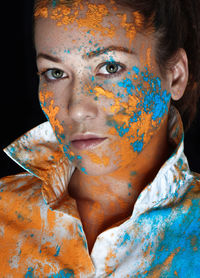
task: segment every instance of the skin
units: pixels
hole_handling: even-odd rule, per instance
[[[112,1],[97,1],[75,2],[80,6],[64,9],[60,8],[61,18],[57,13],[59,6],[36,11],[35,40],[38,70],[40,74],[40,82],[39,95],[41,106],[51,124],[63,152],[69,160],[73,162],[76,168],[69,185],[69,194],[77,201],[77,206],[88,242],[89,251],[91,251],[97,236],[106,229],[130,216],[137,198],[146,185],[152,181],[160,168],[172,151],[167,139],[167,127],[170,99],[180,99],[184,92],[188,77],[187,58],[184,50],[180,49],[173,64],[163,77],[156,61],[156,39],[153,31],[139,32],[137,27],[140,16],[123,7],[119,7]],[[94,148],[87,150],[78,150],[72,146],[70,142],[74,135],[90,133],[107,138],[104,142]],[[93,8],[99,9],[98,16],[92,18],[89,12]],[[99,49],[104,49],[111,46],[105,53],[98,53]],[[111,73],[110,69],[114,69],[115,73]],[[93,51],[99,55],[92,55]]]

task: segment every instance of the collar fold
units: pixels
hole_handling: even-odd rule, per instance
[[[68,184],[73,173],[75,168],[69,160],[65,157],[63,153],[60,149],[52,128],[49,122],[45,122],[35,128],[34,128],[8,146],[8,147],[4,149],[5,153],[24,169],[33,175],[37,177],[43,181],[42,191],[44,199],[47,204],[53,204],[60,199],[67,193]]]

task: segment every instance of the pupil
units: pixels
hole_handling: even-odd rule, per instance
[[[118,66],[115,64],[108,64],[106,68],[106,70],[110,73],[116,73],[118,69]]]
[[[62,72],[58,70],[54,70],[53,72],[53,76],[54,78],[58,78],[62,77]]]

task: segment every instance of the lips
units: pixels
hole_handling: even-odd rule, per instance
[[[100,137],[96,135],[91,135],[91,134],[89,135],[77,135],[73,137],[72,137],[71,141],[71,145],[75,148],[79,150],[90,149],[94,148],[95,147],[100,144],[108,138],[102,137]]]

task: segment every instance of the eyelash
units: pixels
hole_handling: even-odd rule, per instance
[[[98,66],[98,70],[102,69],[104,66],[113,65],[118,65],[116,66],[121,67],[121,69],[115,73],[101,74],[102,73],[97,74],[99,73],[95,74],[98,76],[103,76],[103,77],[108,79],[116,77],[120,75],[120,74],[126,70],[126,66],[118,62],[116,62],[112,61],[114,62],[109,62],[103,63]]]
[[[66,73],[66,76],[65,77],[57,78],[52,79],[48,78],[47,74],[50,72],[55,71],[53,70],[57,71],[55,70],[62,72],[64,74],[65,74],[64,71],[61,70],[57,68],[48,68],[50,69],[46,69],[38,73],[39,76],[43,76],[45,78],[46,82],[52,83],[58,81],[58,80],[62,80],[68,77]]]
[[[98,66],[98,70],[97,71],[101,69],[105,66],[112,65],[118,65],[116,66],[121,67],[121,69],[115,73],[101,74],[103,73],[95,74],[98,76],[102,76],[107,79],[113,78],[118,76],[123,72],[126,70],[126,66],[121,64],[122,63],[116,62],[105,62],[107,63],[103,63]],[[50,68],[48,69],[47,69],[38,73],[40,76],[44,76],[47,82],[54,82],[65,79],[68,77],[67,74],[64,77],[51,79],[47,77],[48,72],[51,72],[55,70],[59,71],[64,74],[65,74],[65,72],[57,68]]]

